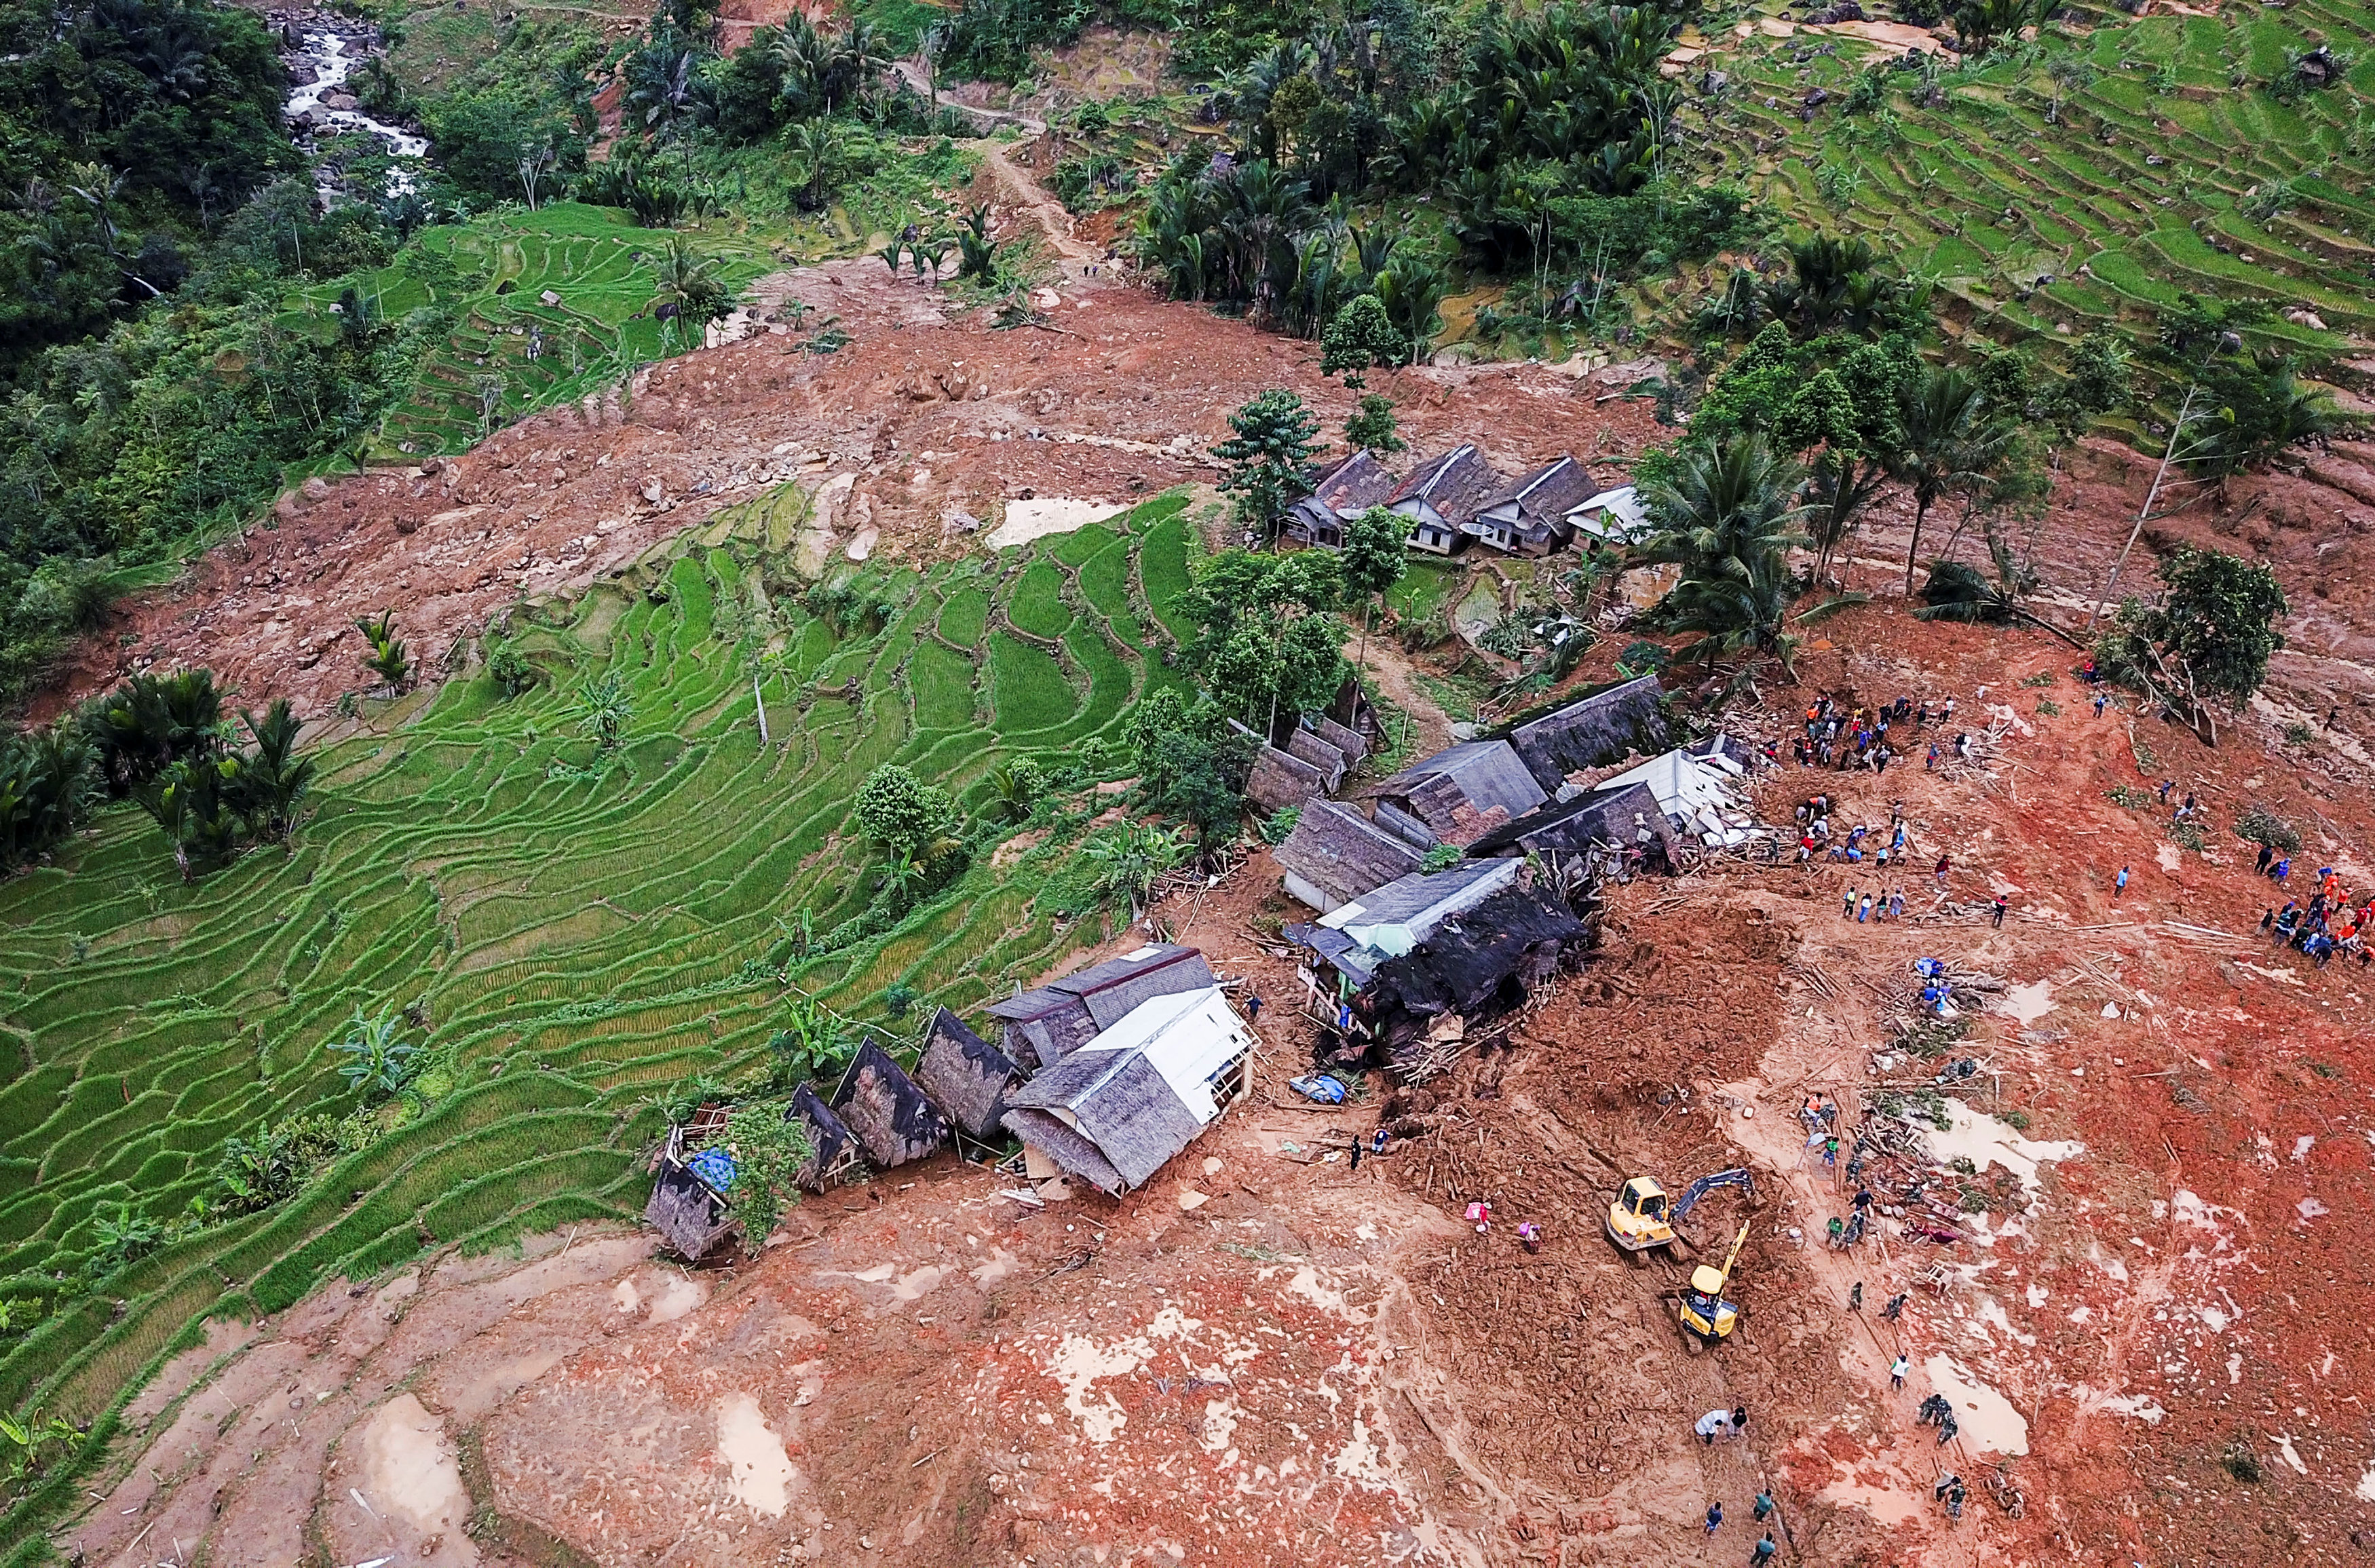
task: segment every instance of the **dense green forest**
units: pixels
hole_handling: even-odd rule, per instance
[[[431,11],[386,25],[386,55],[367,60],[349,81],[366,112],[431,135],[433,158],[393,179],[387,148],[360,132],[326,132],[300,147],[282,121],[288,78],[272,37],[250,12],[173,0],[103,0],[77,9],[0,6],[0,702],[18,698],[122,589],[156,574],[194,543],[251,516],[296,473],[461,442],[568,388],[545,371],[513,363],[490,390],[440,367],[487,360],[498,277],[472,273],[473,259],[502,249],[474,241],[473,220],[544,209],[573,195],[649,226],[701,229],[679,264],[622,267],[582,244],[588,224],[538,225],[538,251],[593,257],[608,314],[579,324],[613,376],[681,343],[620,329],[661,294],[686,323],[724,312],[754,230],[821,250],[855,247],[878,222],[895,230],[964,172],[921,98],[885,75],[889,46],[868,23],[822,33],[798,18],[727,59],[714,47],[715,18],[693,8],[665,9],[642,34],[613,40],[581,22]],[[609,159],[588,164],[597,88],[622,76],[628,122]]]

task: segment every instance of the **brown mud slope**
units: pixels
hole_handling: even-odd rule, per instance
[[[1009,501],[1032,496],[1128,500],[1219,475],[1208,454],[1235,406],[1266,386],[1296,388],[1335,430],[1354,397],[1317,373],[1317,349],[1098,278],[1065,281],[1045,327],[993,331],[987,316],[866,259],[776,275],[755,287],[760,314],[775,315],[787,297],[838,318],[854,341],[834,355],[805,355],[786,325],[640,371],[629,390],[538,415],[426,473],[408,469],[310,483],[240,539],[208,553],[180,584],[121,604],[43,702],[49,712],[149,665],[207,664],[252,703],[286,694],[309,714],[367,685],[354,619],[393,609],[421,668],[436,673],[497,610],[517,599],[597,581],[723,506],[795,482],[816,498],[806,548],[811,569],[869,536],[877,557],[934,555],[979,548],[975,525],[997,525]],[[1509,471],[1565,451],[1597,459],[1634,452],[1655,430],[1646,404],[1594,401],[1606,388],[1546,369],[1514,366],[1373,375],[1400,406],[1404,435],[1419,447],[1475,439]]]
[[[632,1235],[581,1235],[325,1292],[271,1323],[225,1326],[143,1397],[72,1538],[89,1562],[602,1562],[1738,1564],[1755,1491],[1779,1499],[1787,1560],[1826,1564],[2289,1563],[2360,1559],[2375,1522],[2365,1395],[2375,1376],[2366,1317],[2373,976],[2310,964],[2251,934],[2266,897],[2227,824],[2260,804],[2301,828],[2303,877],[2331,863],[2355,890],[2375,889],[2367,804],[2321,768],[2334,742],[2291,753],[2255,718],[2215,750],[2116,708],[2097,718],[2045,636],[1920,624],[1877,606],[1849,614],[1759,724],[1777,736],[1807,696],[1956,698],[1958,727],[2003,726],[2003,748],[1975,769],[1769,774],[1755,786],[1768,817],[1820,788],[1842,825],[1907,815],[1910,865],[1790,868],[1729,861],[1613,890],[1601,952],[1537,1008],[1428,1083],[1315,1112],[1283,1088],[1309,1056],[1293,965],[1266,937],[1293,910],[1265,855],[1159,922],[1266,998],[1256,1092],[1141,1194],[1025,1208],[990,1173],[944,1158],[802,1206],[757,1264],[687,1274]],[[1849,1253],[1821,1242],[1853,1186],[1806,1152],[1794,1108],[1818,1091],[1858,1121],[1871,1095],[1932,1071],[1892,1048],[1911,960],[1935,953],[2010,986],[1955,1050],[1984,1064],[1963,1101],[2002,1121],[1963,1180],[1966,1238],[1944,1246],[1894,1230]],[[1646,1171],[1670,1182],[1745,1162],[1759,1190],[1710,1197],[1673,1260],[1626,1261],[1600,1240],[1600,1215],[1621,1178]],[[1740,1334],[1715,1352],[1686,1352],[1669,1294],[1745,1222]],[[2166,812],[2109,798],[2163,777],[2207,808],[2206,854],[2170,837]],[[1840,919],[1843,888],[1905,890],[1906,918],[1882,925]],[[1701,1411],[1748,1407],[1747,1434],[1709,1447],[1688,1434]],[[1912,1418],[1932,1391],[1955,1404],[1962,1432],[1946,1445]],[[1967,1516],[1950,1526],[1930,1495],[1949,1470],[1974,1483]],[[2001,1461],[2027,1499],[2015,1520],[1977,1484]],[[1352,1172],[1348,1145],[1382,1122],[1396,1144]],[[1526,1255],[1510,1233],[1526,1218],[1548,1227],[1543,1252]],[[1903,1170],[1884,1161],[1872,1179],[1891,1204]],[[1480,1197],[1495,1207],[1487,1235],[1459,1218]]]

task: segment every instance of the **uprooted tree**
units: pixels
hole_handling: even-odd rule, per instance
[[[2126,600],[2096,646],[2098,666],[2109,678],[2134,687],[2185,722],[2208,745],[2217,743],[2217,705],[2239,711],[2264,683],[2271,656],[2285,642],[2276,623],[2289,607],[2273,569],[2221,552],[2186,548],[2163,560],[2158,571],[2165,590],[2156,604]]]

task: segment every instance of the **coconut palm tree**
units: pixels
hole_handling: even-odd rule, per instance
[[[2016,430],[2012,421],[1996,417],[1976,380],[1956,367],[1926,367],[1904,398],[1900,410],[1900,442],[1887,462],[1891,477],[1910,489],[1916,501],[1916,514],[1906,563],[1904,592],[1911,595],[1923,526],[1931,508],[1947,494],[1979,484],[2002,464]]]
[[[1784,619],[1799,587],[1787,567],[1787,551],[1808,542],[1801,528],[1808,509],[1798,498],[1804,473],[1795,462],[1772,451],[1761,434],[1741,433],[1716,444],[1686,447],[1670,477],[1646,486],[1643,497],[1659,529],[1636,550],[1639,560],[1680,565],[1682,577],[1665,603],[1666,619],[1675,630],[1700,633],[1697,641],[1683,649],[1683,656],[1703,658],[1746,651],[1778,655],[1787,666],[1793,642],[1784,634]]]
[[[313,758],[295,755],[295,740],[301,726],[286,698],[274,701],[260,725],[253,713],[242,709],[242,716],[255,749],[240,759],[232,793],[234,808],[254,835],[265,842],[284,842],[293,832],[301,817],[303,799],[317,766]]]

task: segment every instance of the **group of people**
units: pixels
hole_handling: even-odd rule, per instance
[[[1705,1444],[1711,1445],[1718,1436],[1729,1436],[1745,1428],[1748,1415],[1744,1407],[1737,1407],[1731,1410],[1718,1409],[1707,1412],[1694,1424],[1694,1432]],[[1766,1568],[1779,1550],[1769,1527],[1752,1549],[1751,1568]],[[1765,1526],[1769,1519],[1778,1523],[1778,1504],[1768,1491],[1759,1490],[1752,1504],[1754,1525]],[[1720,1499],[1709,1503],[1704,1520],[1705,1534],[1711,1538],[1722,1527],[1726,1518]]]
[[[1891,728],[1925,727],[1932,717],[1926,700],[1917,706],[1910,698],[1902,697],[1873,711],[1860,706],[1849,711],[1825,695],[1805,709],[1803,732],[1792,739],[1793,759],[1802,766],[1834,768],[1868,767],[1879,774],[1902,752],[1889,738]],[[1943,717],[1951,720],[1953,706],[1951,698],[1944,706]]]
[[[2344,890],[2337,872],[2331,867],[2320,868],[2320,886],[2306,906],[2289,899],[2281,909],[2268,905],[2260,923],[2261,933],[2307,954],[2318,967],[2324,967],[2337,951],[2346,959],[2354,954],[2363,968],[2375,961],[2375,950],[2370,950],[2364,935],[2375,919],[2375,893],[2355,903]],[[2258,855],[2258,871],[2282,885],[2290,873],[2289,859],[2263,843]]]

